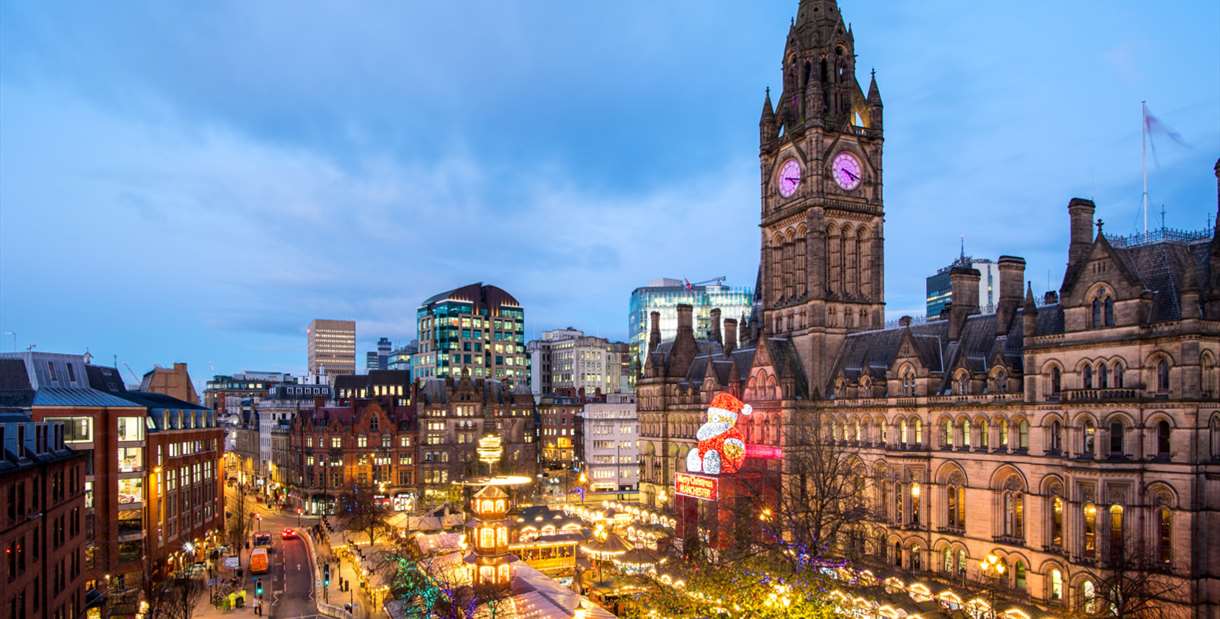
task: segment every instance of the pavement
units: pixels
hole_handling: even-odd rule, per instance
[[[370,601],[359,586],[359,579],[352,563],[348,560],[341,560],[334,551],[331,544],[340,545],[347,543],[346,532],[338,531],[332,534],[324,533],[318,544],[319,555],[331,565],[331,578],[330,585],[322,594],[322,599],[339,606],[351,603],[353,617],[364,617]],[[351,585],[348,591],[341,591],[341,579],[350,581]]]

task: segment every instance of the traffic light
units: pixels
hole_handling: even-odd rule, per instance
[[[330,583],[330,572],[329,563],[324,563],[323,568],[323,584],[328,587]]]
[[[263,587],[261,582],[261,578],[257,578],[255,582],[255,593],[256,597],[262,597],[263,593]]]

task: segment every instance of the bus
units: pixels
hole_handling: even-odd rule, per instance
[[[251,574],[263,574],[268,572],[270,568],[269,556],[266,548],[254,548],[251,553],[249,563],[249,570]]]

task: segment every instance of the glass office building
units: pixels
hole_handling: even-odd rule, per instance
[[[708,285],[689,285],[683,280],[664,278],[633,290],[629,304],[628,333],[631,350],[638,364],[637,370],[643,366],[649,335],[649,316],[652,311],[660,312],[660,324],[662,340],[672,339],[676,334],[677,324],[677,304],[689,304],[693,307],[695,338],[709,338],[711,331],[710,313],[712,309],[720,309],[722,319],[734,318],[740,322],[752,313],[753,291],[749,288],[733,288],[720,283]]]
[[[513,296],[496,286],[476,283],[435,295],[424,302],[417,311],[419,349],[412,359],[412,377],[460,377],[467,369],[471,378],[505,379],[517,383],[529,383],[529,359],[525,346],[524,310]]]

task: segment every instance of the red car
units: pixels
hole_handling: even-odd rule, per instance
[[[285,528],[282,532],[282,539],[292,539],[297,537],[297,534],[294,529],[290,528]]]

